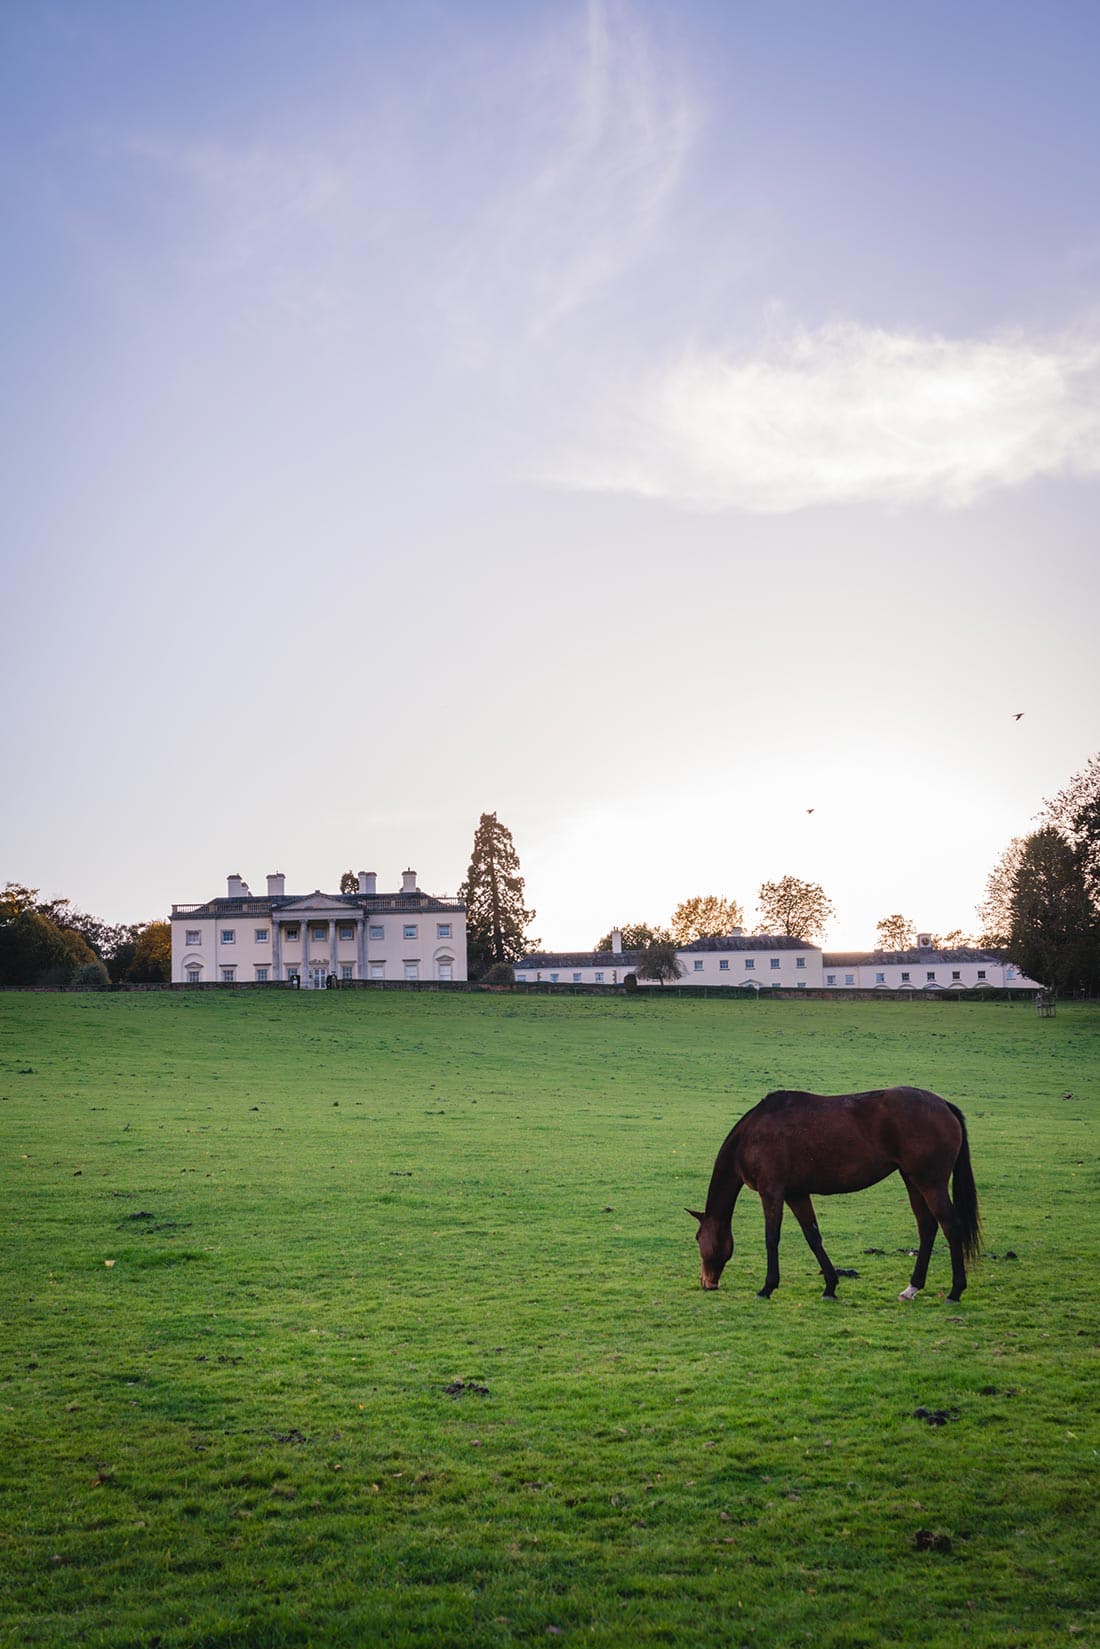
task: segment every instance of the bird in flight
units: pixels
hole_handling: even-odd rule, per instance
[[[806,814],[813,814],[816,808],[811,807],[806,809]]]
[[[1024,712],[1014,713],[1014,719],[1017,723],[1021,719],[1025,713]]]

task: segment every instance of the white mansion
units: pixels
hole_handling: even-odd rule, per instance
[[[703,938],[676,949],[682,973],[677,985],[764,988],[906,990],[930,992],[946,990],[1007,988],[1039,990],[1043,987],[1014,968],[997,950],[976,948],[936,949],[929,934],[918,935],[918,944],[910,950],[895,952],[824,952],[809,942],[785,936],[745,935],[736,931],[728,936]],[[610,951],[539,953],[528,955],[515,964],[516,983],[617,985],[636,968],[641,952],[623,949],[621,931],[612,931]]]
[[[377,893],[375,873],[359,872],[356,893],[286,895],[284,874],[268,875],[266,896],[254,896],[239,875],[228,876],[227,894],[200,904],[172,905],[172,983],[256,984],[296,981],[304,988],[323,988],[329,980],[461,981],[467,978],[466,907],[461,901],[430,896],[417,888],[415,871],[405,870],[400,892]]]

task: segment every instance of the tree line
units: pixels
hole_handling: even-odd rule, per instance
[[[0,892],[0,987],[73,987],[92,990],[109,988],[113,983],[167,983],[171,973],[171,929],[167,921],[112,925],[76,907],[69,898],[41,900],[39,890],[9,881]]]

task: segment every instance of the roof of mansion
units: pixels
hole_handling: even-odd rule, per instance
[[[384,912],[463,912],[467,908],[461,900],[435,897],[419,890],[411,893],[344,894],[334,895],[315,890],[311,893],[279,896],[253,895],[246,897],[218,897],[196,904],[173,904],[172,918],[194,918],[281,913],[292,916],[296,908],[302,914],[316,914],[364,911],[371,915]]]

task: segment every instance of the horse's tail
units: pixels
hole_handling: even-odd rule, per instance
[[[980,1254],[982,1233],[977,1194],[971,1163],[967,1130],[964,1115],[956,1106],[948,1102],[949,1108],[957,1119],[962,1130],[962,1143],[954,1166],[951,1190],[953,1206],[959,1223],[961,1241],[965,1258],[968,1264],[977,1260]]]

